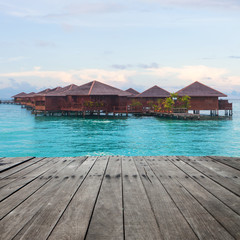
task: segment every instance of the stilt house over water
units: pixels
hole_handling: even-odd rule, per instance
[[[155,106],[163,104],[163,100],[171,96],[171,93],[155,85],[152,87],[139,94],[137,91],[131,88],[125,91],[97,81],[92,81],[80,86],[72,84],[65,87],[57,87],[53,89],[46,89],[37,93],[34,92],[27,94],[23,92],[13,96],[15,102],[25,106],[28,108],[32,108],[34,113],[47,113],[52,114],[57,113],[68,114],[70,112],[76,112],[73,114],[90,114],[95,113],[100,114],[101,112],[106,114],[111,113],[127,114],[130,113],[147,113],[155,111]],[[185,111],[193,110],[193,113],[200,113],[201,110],[210,110],[210,115],[218,115],[218,110],[225,110],[225,115],[232,115],[232,103],[230,103],[226,100],[219,99],[219,97],[226,97],[228,96],[218,91],[199,82],[195,82],[178,91],[178,96],[182,97],[186,95],[190,97],[190,108],[186,107]]]
[[[30,92],[32,93],[29,93],[21,97],[21,102],[20,102],[21,104],[26,106],[27,107],[33,107],[33,103],[32,98],[34,96],[35,92]]]
[[[24,92],[20,92],[22,93],[17,94],[11,97],[14,98],[14,102],[17,103],[21,104],[22,100],[25,95],[28,95]]]
[[[132,88],[128,88],[130,89],[124,90],[129,93],[130,93],[134,96],[138,95],[139,93],[139,92]]]
[[[27,107],[34,108],[35,106],[35,100],[34,98],[36,95],[43,94],[46,92],[50,91],[50,89],[46,89],[42,91],[37,93],[32,92],[28,94],[25,94],[18,96],[18,101],[21,105],[25,105]],[[15,101],[15,97],[13,96],[14,97],[14,101]]]
[[[72,90],[78,87],[77,85],[73,84],[72,84],[65,87],[59,87],[55,88],[50,91],[35,96],[35,110],[40,111],[61,111],[62,109],[62,107],[66,106],[67,102],[67,98],[65,94],[66,91]]]
[[[147,107],[149,106],[149,102],[156,103],[160,99],[164,99],[168,97],[170,97],[170,92],[167,91],[163,89],[156,85],[152,87],[139,94],[135,96],[135,100],[140,101],[143,107]]]
[[[36,103],[37,104],[42,100],[40,99],[46,95],[44,94],[46,94],[51,91],[55,91],[53,90],[57,88],[52,89],[48,88],[49,89],[46,89],[34,94],[31,98],[32,104],[32,108],[35,108],[36,107]]]
[[[126,92],[117,88],[111,86],[97,81],[94,81],[87,83],[71,90],[64,92],[67,97],[67,101],[66,105],[62,107],[62,111],[78,111],[82,112],[89,111],[103,111],[107,113],[110,112],[120,111],[121,108],[126,109],[127,103],[127,97],[132,95],[130,93]]]
[[[200,110],[210,110],[212,116],[213,115],[218,115],[218,110],[225,110],[227,114],[231,115],[232,107],[232,103],[229,103],[228,100],[222,100],[218,98],[221,97],[226,97],[228,96],[224,94],[197,81],[180,90],[176,93],[180,96],[184,96],[187,95],[191,97],[190,102],[190,106],[189,110],[193,110],[194,113],[200,113]]]

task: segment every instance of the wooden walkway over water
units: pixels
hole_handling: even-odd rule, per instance
[[[216,157],[168,157],[164,156],[154,157],[112,157],[103,156],[97,157],[34,158],[0,158],[0,239],[6,240],[11,239],[47,239],[51,240],[72,239],[103,240],[134,239],[138,240],[165,239],[189,240],[198,239],[240,239],[240,158]]]

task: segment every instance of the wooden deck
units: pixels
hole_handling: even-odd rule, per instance
[[[191,239],[240,239],[240,158],[216,157],[168,157],[164,156],[154,157],[138,157],[103,156],[99,157],[30,158],[0,158],[0,239],[6,240],[11,239],[50,239],[76,239],[107,240],[130,239],[143,240],[160,239]]]

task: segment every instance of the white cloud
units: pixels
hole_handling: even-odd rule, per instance
[[[200,81],[206,79],[215,79],[225,75],[228,71],[226,69],[218,68],[212,68],[207,66],[201,65],[197,66],[184,66],[179,68],[167,67],[163,67],[158,69],[154,68],[150,70],[152,74],[157,75],[161,77],[175,77],[181,80],[190,81]]]
[[[136,71],[126,71],[128,70],[120,71],[110,71],[102,69],[86,69],[80,70],[58,71],[47,71],[41,70],[41,67],[37,66],[33,68],[35,70],[19,72],[5,73],[0,74],[0,79],[7,78],[13,78],[19,81],[23,81],[28,82],[37,86],[40,87],[46,86],[46,84],[54,87],[53,84],[57,84],[61,83],[63,85],[71,84],[73,83],[79,85],[83,84],[90,81],[97,80],[106,83],[120,86],[124,84],[128,81],[128,77],[136,75]],[[2,86],[6,87],[6,84]]]
[[[21,72],[4,73],[0,74],[0,80],[8,78],[13,78],[18,82],[24,81],[39,88],[46,86],[55,87],[58,85],[67,85],[72,83],[80,85],[90,81],[96,80],[118,87],[125,87],[129,85],[130,88],[133,83],[135,86],[140,85],[145,86],[146,89],[156,84],[171,91],[177,90],[195,81],[199,81],[223,92],[230,92],[234,90],[240,91],[240,76],[234,76],[229,73],[227,69],[219,68],[213,68],[201,65],[197,66],[184,66],[180,68],[166,67],[146,69],[140,72],[133,70],[121,70],[113,71],[101,69],[87,69],[63,71],[44,71],[38,66],[34,67],[34,70]],[[7,84],[1,84],[2,86],[7,87]]]
[[[161,86],[178,87],[183,87],[195,81],[198,81],[220,90],[229,92],[237,88],[240,90],[240,76],[232,76],[227,69],[221,68],[214,68],[202,65],[197,66],[184,66],[180,68],[164,67],[157,69],[152,68],[146,73],[159,78],[160,83],[162,79],[163,85]]]

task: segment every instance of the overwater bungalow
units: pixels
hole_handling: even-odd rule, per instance
[[[35,110],[40,111],[61,111],[63,106],[65,106],[67,101],[66,93],[67,91],[76,89],[78,86],[74,84],[72,84],[65,87],[59,87],[55,88],[50,91],[37,95],[34,97],[35,101]]]
[[[21,101],[20,104],[25,106],[26,107],[31,107],[33,106],[32,97],[34,96],[35,92],[31,92],[27,94],[25,94],[25,95],[21,97]]]
[[[127,103],[127,97],[132,95],[129,93],[124,91],[106,84],[102,83],[98,81],[94,81],[87,83],[80,86],[71,90],[64,92],[67,97],[67,101],[66,105],[62,107],[62,111],[84,112],[88,111],[93,112],[97,111],[98,112],[102,111],[108,113],[126,111]]]
[[[165,99],[165,98],[170,96],[170,92],[167,91],[163,89],[156,85],[152,87],[137,95],[135,97],[133,101],[136,101],[141,103],[143,108],[146,108],[152,105],[152,104],[156,104],[159,99]]]
[[[36,109],[41,111],[45,111],[46,95],[49,93],[57,91],[55,92],[61,91],[62,87],[55,87],[57,88],[50,89],[46,89],[36,94],[35,93],[34,100],[34,107],[35,111]]]
[[[34,97],[37,95],[45,93],[49,91],[50,91],[50,89],[46,89],[37,93],[32,92],[27,94],[23,92],[13,96],[11,97],[14,98],[14,102],[17,103],[18,103],[27,107],[32,107],[33,109],[35,105],[35,101]]]
[[[14,102],[20,104],[21,104],[22,100],[22,98],[26,95],[28,95],[24,92],[20,92],[22,93],[17,94],[11,97],[14,98]]]
[[[149,114],[156,113],[186,113],[190,110],[197,115],[202,110],[210,110],[210,115],[218,115],[218,110],[225,110],[225,115],[232,115],[232,104],[226,100],[218,99],[221,97],[226,97],[228,96],[218,91],[199,82],[195,82],[182,89],[176,93],[181,97],[186,95],[190,97],[190,105],[188,101],[185,108],[181,103],[181,108],[177,108],[178,104],[183,102],[183,97],[179,102],[167,91],[155,85],[141,93],[131,88],[124,91],[109,85],[96,81],[92,81],[80,86],[72,84],[65,87],[57,87],[53,89],[46,89],[37,93],[34,92],[27,94],[23,92],[13,96],[14,101],[34,110],[35,113],[47,113],[51,114],[55,112],[65,114],[72,112],[75,114],[110,113],[125,113],[126,115],[129,113]],[[171,100],[170,95],[175,102],[174,107],[170,106]]]
[[[200,113],[200,110],[210,110],[211,115],[218,115],[218,110],[225,110],[227,114],[231,115],[232,113],[232,103],[230,103],[226,100],[219,99],[219,97],[227,97],[227,95],[214,89],[203,84],[197,81],[176,92],[179,96],[183,96],[187,95],[191,97],[189,110],[193,110],[193,113]]]
[[[139,92],[132,88],[130,88],[126,90],[125,91],[132,94],[132,96],[137,96],[135,95],[141,94]]]
[[[35,109],[36,102],[36,98],[41,95],[43,95],[49,92],[50,91],[52,90],[48,88],[49,89],[45,89],[39,92],[32,94],[29,96],[29,100],[27,106],[33,108],[31,109]]]

